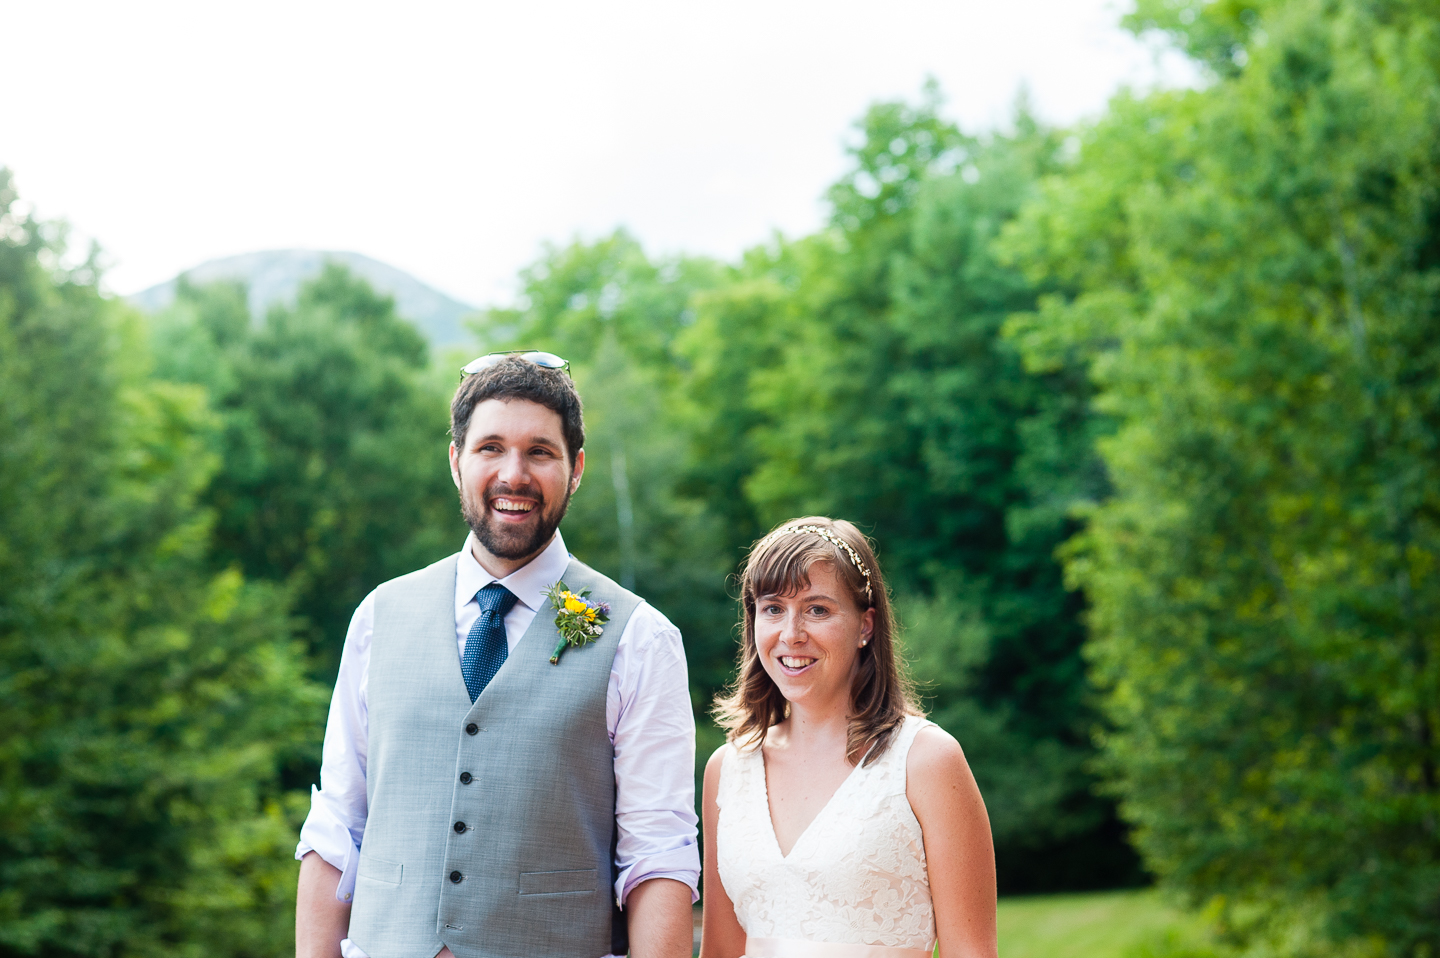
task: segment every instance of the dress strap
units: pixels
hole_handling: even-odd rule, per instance
[[[861,944],[816,942],[794,939],[758,938],[747,937],[744,958],[931,958],[934,949],[917,949]]]
[[[910,748],[915,738],[922,729],[936,724],[922,716],[907,716],[896,736],[893,747],[897,755],[902,756],[907,755]]]
[[[908,753],[919,730],[934,723],[918,716],[907,716],[902,724],[895,732],[886,750],[873,766],[875,777],[886,782],[887,795],[903,792],[906,786],[906,770]]]

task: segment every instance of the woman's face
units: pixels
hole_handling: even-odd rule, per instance
[[[762,665],[787,700],[802,707],[822,708],[843,702],[848,709],[852,678],[858,665],[861,643],[869,641],[874,625],[874,609],[860,610],[832,564],[818,561],[809,568],[809,585],[793,595],[758,596],[755,612],[755,640]]]

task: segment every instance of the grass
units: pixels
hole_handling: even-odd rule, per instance
[[[1154,890],[1006,898],[999,902],[998,919],[1000,958],[1200,958],[1209,954],[1204,945],[1205,935],[1198,919],[1173,908]]]
[[[1153,890],[1004,898],[998,904],[999,958],[1214,958],[1214,953],[1205,947],[1205,936],[1200,920],[1171,907]],[[701,908],[695,907],[695,951],[698,955]]]

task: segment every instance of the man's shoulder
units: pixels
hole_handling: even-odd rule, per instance
[[[643,597],[589,566],[572,554],[566,570],[566,585],[574,589],[589,589],[594,598],[608,603],[613,607],[612,619],[618,618],[631,626],[638,626],[647,634],[674,630],[674,626]]]
[[[626,616],[626,634],[631,636],[629,644],[647,649],[665,645],[680,649],[680,633],[677,627],[658,609],[642,596],[622,586],[572,555],[566,574],[576,579],[567,586],[591,589],[595,597],[615,605],[617,595],[629,610]]]
[[[444,588],[453,594],[456,569],[460,553],[453,553],[422,568],[383,582],[371,593],[378,599],[390,595],[414,591],[418,589],[429,591]]]
[[[644,602],[643,598],[587,564],[571,554],[564,574],[567,586],[574,588],[588,589],[612,603],[617,599],[637,606]]]

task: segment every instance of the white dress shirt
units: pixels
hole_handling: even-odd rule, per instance
[[[700,869],[693,787],[695,738],[684,652],[679,630],[643,600],[631,616],[618,641],[607,692],[605,721],[614,752],[617,834],[615,896],[622,907],[630,890],[647,879],[668,878],[688,883],[696,901]],[[312,789],[312,806],[300,833],[296,859],[312,850],[343,873],[335,897],[351,901],[367,816],[366,766],[368,749],[368,672],[374,617],[374,592],[357,607],[346,637],[324,739],[320,789]],[[548,600],[542,593],[562,577],[570,558],[558,531],[544,551],[529,563],[500,580],[487,573],[472,554],[473,534],[467,538],[457,564],[455,604],[456,633],[461,658],[469,631],[480,614],[476,592],[497,581],[519,599],[504,620],[511,651]],[[346,938],[341,948],[347,958],[363,958],[363,953]]]

